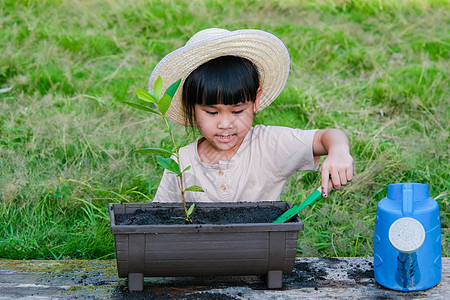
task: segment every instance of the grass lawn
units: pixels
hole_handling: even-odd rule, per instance
[[[351,152],[355,160],[355,179],[348,187],[300,212],[306,228],[299,236],[298,256],[371,256],[373,252],[373,234],[377,203],[386,196],[388,184],[400,182],[418,182],[430,185],[430,195],[440,204],[443,256],[450,256],[449,167],[449,36],[450,6],[448,1],[389,0],[253,1],[248,0],[132,1],[97,0],[81,1],[5,1],[0,2],[0,257],[14,259],[115,258],[113,236],[109,232],[108,202],[150,202],[154,196],[163,171],[157,164],[153,156],[133,153],[133,149],[166,145],[163,125],[154,116],[131,108],[122,102],[136,100],[135,88],[145,89],[152,69],[163,56],[181,46],[197,31],[211,26],[229,29],[255,28],[272,32],[286,44],[291,56],[291,74],[285,89],[277,100],[255,118],[255,124],[278,125],[307,129],[333,127],[346,131],[351,141]],[[320,184],[318,172],[301,172],[289,179],[282,198],[297,204]],[[184,135],[184,129],[176,127],[176,135]]]

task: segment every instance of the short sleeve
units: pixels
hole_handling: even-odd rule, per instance
[[[305,130],[274,126],[269,126],[264,129],[268,131],[264,135],[264,139],[267,147],[267,151],[264,151],[270,156],[266,159],[271,161],[274,173],[283,178],[287,178],[297,172],[306,170],[313,171],[317,169],[317,165],[315,162],[313,152],[313,142],[314,136],[317,130]]]

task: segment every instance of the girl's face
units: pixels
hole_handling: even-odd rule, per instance
[[[195,117],[200,133],[207,139],[199,145],[198,150],[200,157],[204,162],[213,163],[218,163],[219,160],[230,160],[239,148],[245,137],[251,128],[253,120],[253,114],[257,111],[259,103],[260,90],[258,90],[257,96],[255,101],[249,101],[233,105],[215,104],[217,105],[195,105]]]

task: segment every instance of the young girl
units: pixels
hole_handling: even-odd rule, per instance
[[[165,89],[172,83],[182,77],[181,89],[175,94],[167,114],[172,121],[187,126],[196,126],[203,137],[191,144],[180,149],[180,168],[192,167],[184,174],[185,186],[197,185],[203,188],[204,192],[186,192],[186,202],[221,202],[279,200],[284,185],[288,177],[296,172],[304,170],[316,170],[321,156],[327,155],[320,169],[322,180],[322,193],[325,198],[331,188],[329,177],[334,188],[338,190],[352,180],[353,172],[353,160],[349,152],[349,143],[345,133],[336,129],[312,130],[293,129],[285,127],[259,125],[252,127],[253,115],[268,106],[280,93],[284,87],[289,73],[289,54],[283,43],[273,35],[259,30],[243,30],[231,31],[214,28],[200,31],[189,40],[185,46],[169,54],[161,60],[150,76],[149,87],[153,87],[155,81],[158,76],[162,77]],[[166,169],[153,202],[170,202],[181,201],[180,187],[177,176]]]

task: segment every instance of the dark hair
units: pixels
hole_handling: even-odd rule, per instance
[[[183,86],[182,95],[182,103],[185,123],[194,128],[195,118],[194,113],[196,104],[205,105],[212,105],[219,104],[232,105],[249,101],[255,101],[258,88],[259,88],[259,74],[255,65],[249,60],[241,57],[233,56],[222,56],[211,60],[201,65],[190,74],[186,79]]]

